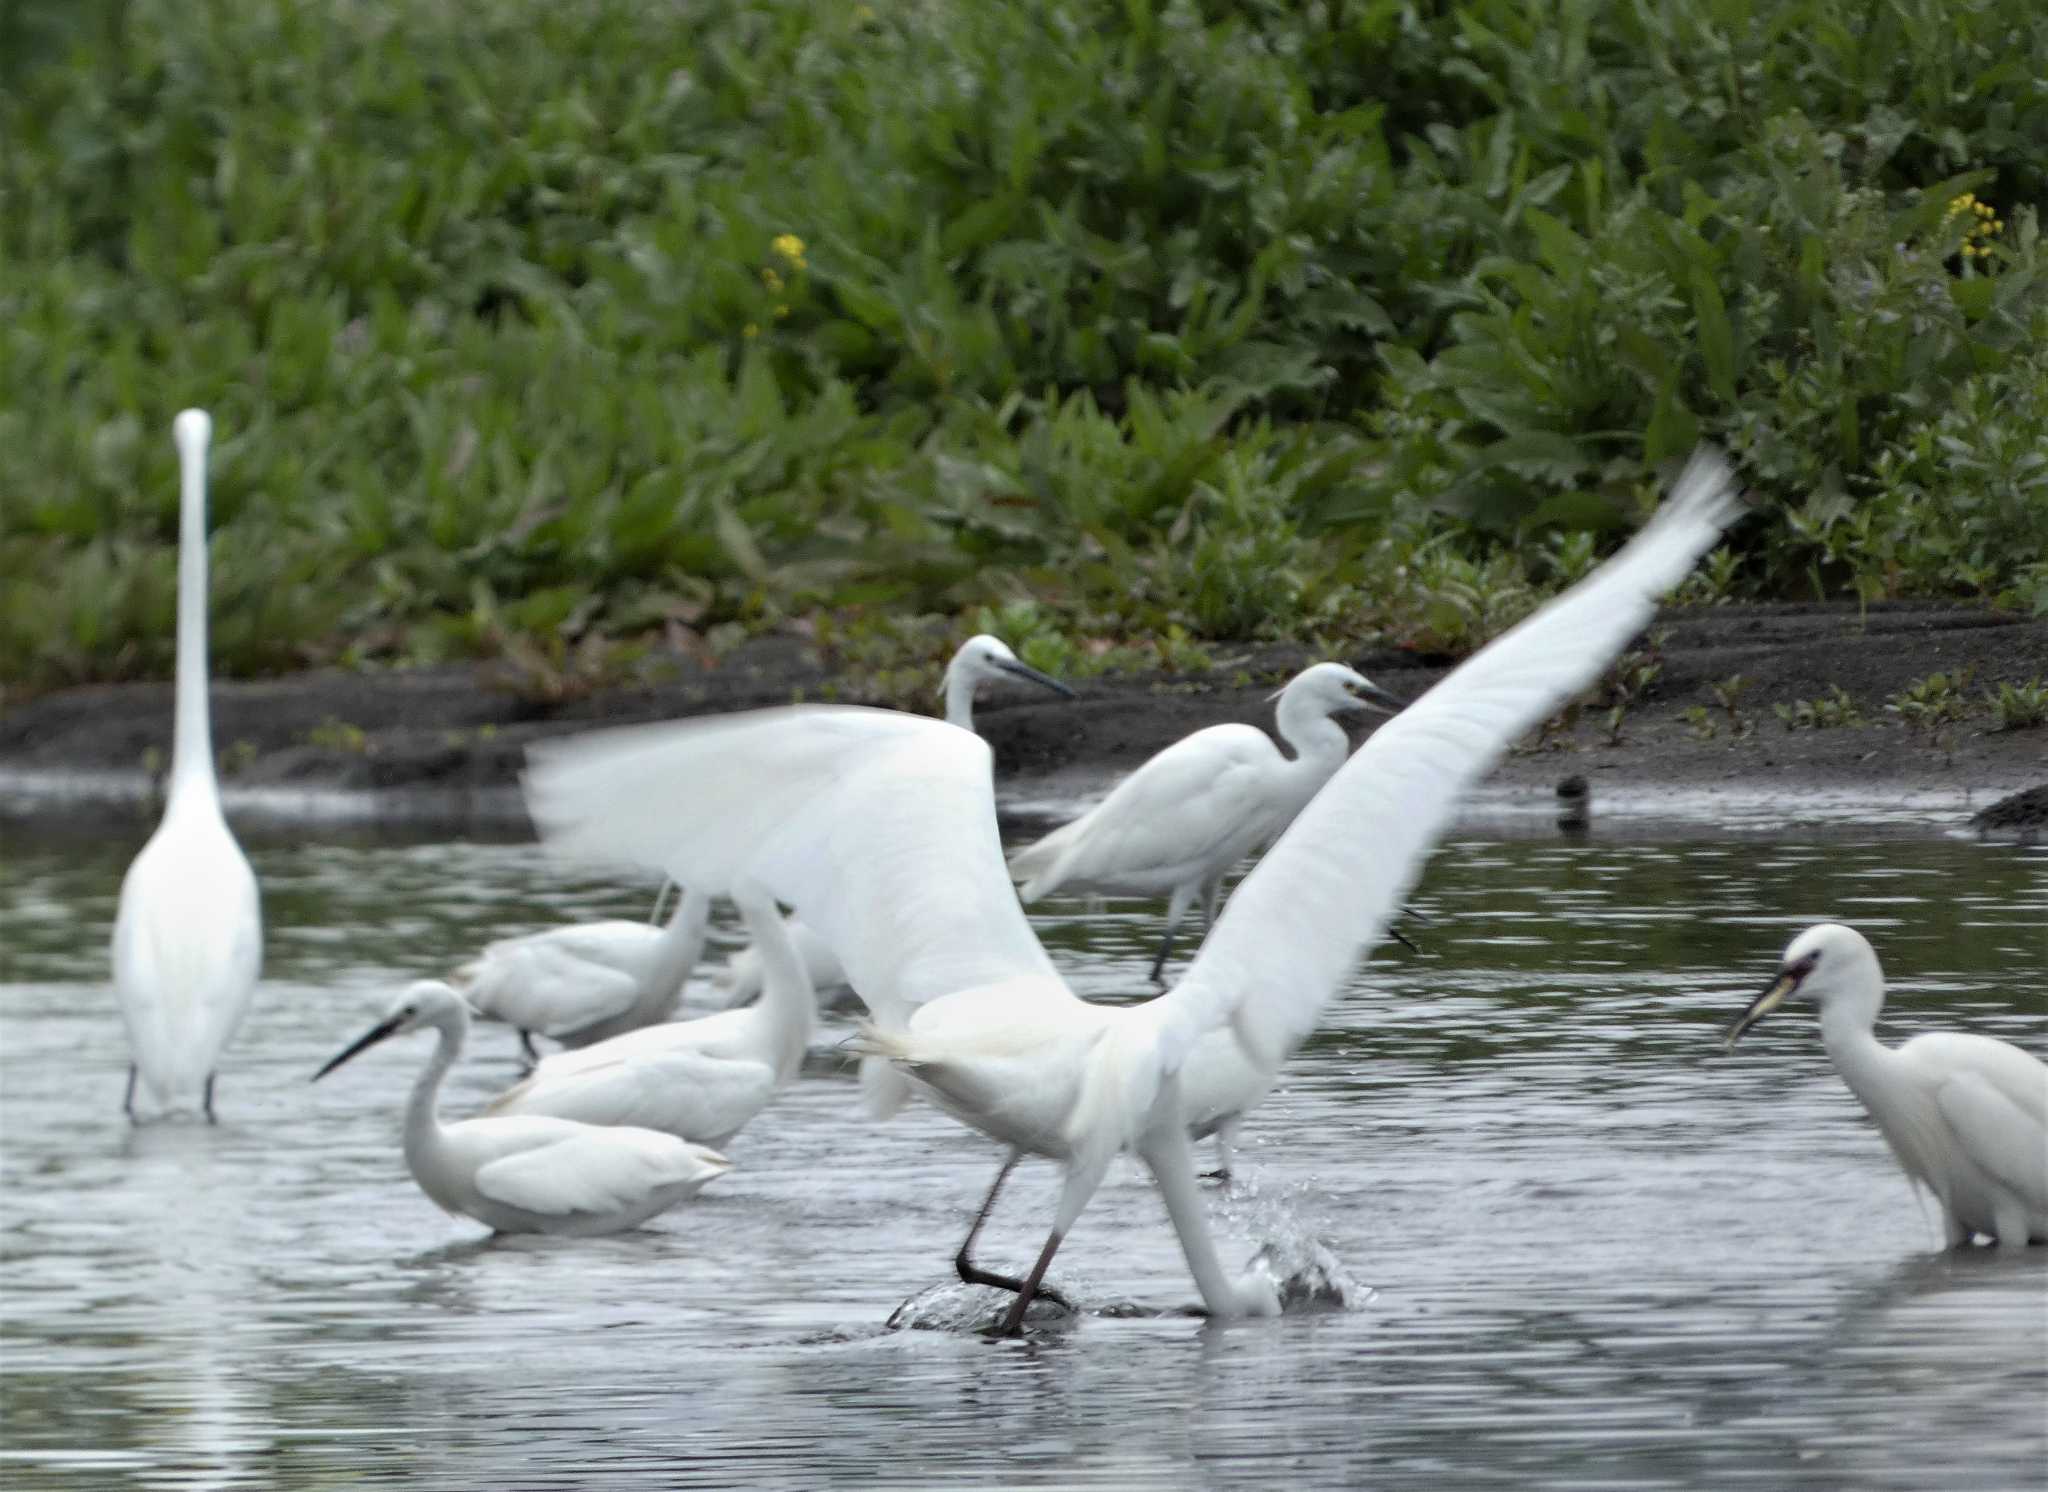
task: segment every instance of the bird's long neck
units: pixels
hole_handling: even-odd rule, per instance
[[[976,681],[969,669],[954,666],[948,670],[944,684],[944,717],[947,723],[969,730],[973,729],[973,709]]]
[[[1837,1072],[1881,1126],[1891,1131],[1886,1123],[1887,1097],[1893,1089],[1885,1075],[1898,1057],[1876,1037],[1874,1029],[1876,1010],[1844,1001],[1825,1004],[1819,1015],[1824,1046]]]
[[[417,1177],[434,1172],[434,1161],[440,1155],[444,1141],[438,1117],[438,1094],[444,1078],[460,1053],[467,1030],[467,1017],[459,1010],[451,1011],[437,1023],[438,1040],[433,1054],[415,1082],[408,1101],[404,1125],[403,1145],[408,1164]]]
[[[205,475],[202,462],[187,460],[181,475],[181,516],[176,646],[176,697],[172,769],[168,792],[173,801],[181,798],[218,802],[211,744],[208,693],[208,578]]]
[[[751,888],[736,888],[734,898],[739,904],[761,959],[763,982],[761,994],[751,1011],[763,1050],[775,1067],[778,1085],[794,1078],[808,1046],[816,1015],[816,994],[808,970],[785,922],[771,898]]]
[[[710,898],[685,888],[671,918],[656,945],[655,956],[648,976],[647,988],[678,991],[701,957],[707,935]]]
[[[1341,765],[1349,751],[1349,737],[1328,713],[1299,694],[1283,693],[1276,710],[1277,726],[1282,738],[1294,752],[1298,770],[1305,776],[1327,777]]]

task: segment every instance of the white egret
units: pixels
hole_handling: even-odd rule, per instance
[[[129,1034],[131,1057],[124,1108],[134,1118],[137,1077],[163,1112],[200,1107],[211,1121],[217,1061],[250,1007],[260,967],[262,936],[258,888],[252,869],[223,818],[211,746],[208,692],[206,466],[212,421],[204,411],[189,408],[176,416],[172,429],[182,468],[173,755],[163,818],[123,878],[112,941],[113,983]]]
[[[1955,1247],[1982,1233],[2007,1248],[2048,1241],[2048,1065],[2008,1042],[1968,1033],[1927,1033],[1891,1049],[1878,1040],[1873,1029],[1884,1002],[1883,974],[1873,948],[1859,932],[1841,924],[1820,924],[1802,931],[1785,949],[1777,976],[1733,1024],[1725,1040],[1728,1047],[1793,994],[1807,996],[1818,1006],[1823,1044],[1834,1067],[1877,1125],[1907,1178],[1931,1191],[1942,1207],[1947,1243]]]
[[[1133,1148],[1157,1180],[1204,1304],[1214,1315],[1271,1314],[1280,1308],[1274,1282],[1258,1274],[1231,1280],[1220,1266],[1194,1177],[1182,1076],[1203,1035],[1222,1026],[1261,1070],[1277,1067],[1383,930],[1465,790],[1522,734],[1595,677],[1653,612],[1655,596],[1680,580],[1736,510],[1724,464],[1702,453],[1663,510],[1615,559],[1479,653],[1385,727],[1331,781],[1242,884],[1179,985],[1150,1001],[1117,1007],[1081,1002],[1061,980],[1013,897],[996,830],[988,747],[974,736],[907,716],[859,709],[797,708],[615,731],[532,747],[526,785],[533,821],[558,848],[656,867],[702,891],[751,877],[813,924],[838,953],[874,1017],[864,1041],[956,1117],[1014,1151],[1059,1159],[1066,1171],[1052,1228],[1003,1328],[1016,1331],[1050,1261],[1119,1149]]]
[[[703,951],[708,925],[709,899],[684,894],[666,927],[619,919],[562,927],[495,941],[450,976],[449,982],[460,991],[479,1017],[515,1026],[528,1056],[538,1059],[530,1037],[537,1032],[569,1048],[584,1047],[666,1019],[676,1010],[684,985]]]
[[[404,1121],[403,1144],[406,1163],[419,1187],[445,1211],[474,1218],[499,1232],[590,1236],[629,1229],[685,1200],[732,1167],[714,1150],[644,1128],[600,1126],[541,1116],[484,1117],[442,1125],[436,1110],[442,1080],[459,1055],[471,1024],[467,1004],[443,981],[416,981],[399,996],[384,1019],[318,1070],[315,1081],[384,1039],[429,1026],[439,1033],[435,1051],[412,1089]]]
[[[774,900],[741,886],[733,892],[766,963],[765,987],[757,1003],[692,1019],[647,1026],[577,1050],[550,1055],[485,1110],[486,1115],[547,1115],[595,1124],[640,1126],[720,1148],[795,1077],[806,1052],[815,1017],[815,994]],[[694,890],[684,896],[705,900]]]
[[[1151,973],[1159,981],[1180,920],[1199,894],[1211,926],[1223,878],[1246,855],[1272,842],[1342,765],[1350,751],[1349,737],[1333,716],[1364,708],[1392,712],[1401,702],[1344,664],[1323,661],[1300,672],[1277,694],[1277,729],[1295,755],[1284,756],[1264,730],[1242,723],[1219,724],[1193,732],[1154,755],[1117,784],[1100,805],[1009,856],[1010,872],[1027,904],[1062,888],[1169,897],[1165,931]]]
[[[964,641],[949,661],[941,682],[946,722],[973,731],[973,706],[981,685],[1009,678],[1023,679],[1071,699],[1075,692],[1062,682],[1023,663],[1003,641],[989,634],[977,634]],[[796,919],[791,919],[790,935],[807,968],[813,988],[821,994],[844,988],[848,981],[837,955],[817,934]],[[761,993],[762,969],[759,953],[751,946],[732,955],[717,981],[726,988],[727,1004],[742,1004]]]

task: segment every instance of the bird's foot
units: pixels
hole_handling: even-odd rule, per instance
[[[957,1274],[963,1283],[976,1284],[1004,1290],[1014,1294],[1022,1294],[1024,1282],[1019,1278],[984,1269],[963,1253],[955,1259]],[[1055,1287],[1041,1284],[1034,1293],[1034,1299],[1046,1300],[1070,1312],[1079,1310],[1071,1300]]]
[[[1221,1190],[1227,1194],[1231,1191],[1234,1177],[1232,1170],[1226,1167],[1200,1174],[1200,1179],[1206,1181],[1214,1181],[1218,1183]]]

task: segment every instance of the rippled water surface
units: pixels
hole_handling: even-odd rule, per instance
[[[1870,841],[1456,839],[1438,855],[1418,894],[1425,953],[1379,952],[1249,1124],[1240,1192],[1213,1199],[1229,1259],[1330,1250],[1352,1306],[1218,1327],[1181,1312],[1196,1299],[1158,1201],[1137,1166],[1116,1169],[1064,1249],[1054,1277],[1095,1307],[1137,1302],[1158,1314],[1096,1316],[1020,1343],[883,1326],[901,1300],[937,1283],[999,1156],[929,1108],[868,1125],[834,1051],[848,1027],[828,1019],[804,1078],[728,1147],[740,1170],[640,1232],[602,1240],[495,1241],[438,1211],[411,1185],[396,1147],[397,1112],[429,1039],[391,1043],[313,1088],[311,1071],[371,1022],[400,979],[441,969],[488,938],[580,916],[645,914],[651,889],[565,872],[525,845],[255,843],[269,926],[264,986],[220,1076],[221,1125],[127,1126],[120,1112],[125,1044],[107,983],[106,938],[130,842],[10,835],[0,857],[0,1481],[11,1487],[286,1486],[1355,1485],[1366,1481],[1528,1486],[2040,1486],[2048,1445],[2048,1248],[1940,1254],[1940,1233],[1827,1063],[1809,1014],[1788,1009],[1722,1057],[1718,1033],[1768,976],[1792,928],[1831,915],[1870,932],[1893,980],[1884,1036],[1961,1026],[2047,1052],[2048,851],[1904,837]],[[1037,924],[1083,994],[1140,993],[1157,909],[1072,902],[1047,906]],[[1028,1263],[1049,1216],[1055,1172],[1034,1162],[1012,1184],[983,1244],[994,1260]],[[449,1085],[448,1111],[468,1110],[515,1076],[511,1035],[484,1027]]]

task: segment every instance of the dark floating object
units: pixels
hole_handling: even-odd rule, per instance
[[[2008,796],[1980,811],[1971,818],[1971,825],[1981,832],[2016,835],[2026,842],[2048,834],[2048,782]]]
[[[965,1333],[994,1333],[1002,1327],[1017,1297],[1014,1292],[989,1286],[948,1281],[918,1292],[900,1304],[885,1323],[890,1330],[920,1330]],[[1079,1320],[1081,1314],[1041,1295],[1031,1301],[1022,1324],[1027,1332],[1049,1328],[1062,1329]]]
[[[1584,774],[1573,774],[1560,781],[1555,790],[1559,811],[1556,822],[1559,829],[1568,834],[1584,834],[1590,825],[1590,785]]]

